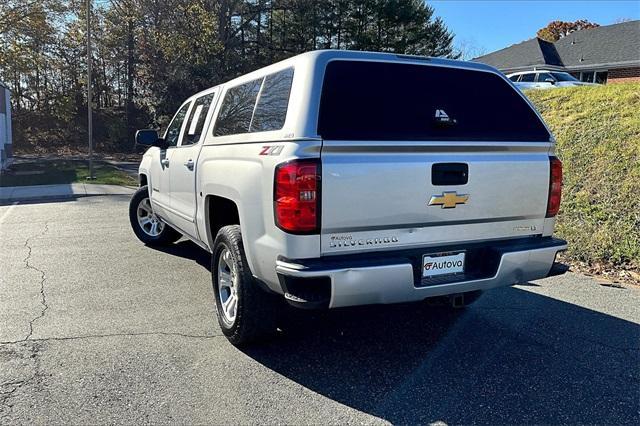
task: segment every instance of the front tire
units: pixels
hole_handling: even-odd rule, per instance
[[[217,311],[217,318],[223,333],[233,345],[239,346],[264,339],[274,334],[276,330],[279,301],[277,296],[266,292],[259,287],[249,268],[244,251],[239,225],[229,225],[220,229],[215,240],[211,266],[213,287]]]
[[[138,238],[144,243],[151,246],[156,245],[164,245],[172,243],[180,239],[181,235],[155,215],[151,205],[147,186],[141,186],[134,194],[130,202],[129,211],[130,221],[133,231]]]

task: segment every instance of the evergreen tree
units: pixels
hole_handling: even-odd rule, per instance
[[[453,35],[423,0],[111,0],[94,6],[91,25],[93,34],[92,77],[95,137],[99,149],[116,150],[131,150],[133,134],[138,127],[164,125],[182,101],[191,94],[279,60],[313,49],[350,49],[448,57],[456,57],[452,45]],[[15,142],[17,149],[63,147],[83,149],[86,143],[86,13],[84,0],[5,0],[0,6],[0,77],[13,91]]]

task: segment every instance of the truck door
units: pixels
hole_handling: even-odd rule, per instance
[[[166,131],[164,138],[168,145],[167,149],[155,149],[153,161],[150,168],[149,194],[155,211],[162,217],[168,218],[170,209],[170,180],[171,158],[174,150],[178,143],[183,126],[191,102],[185,102],[175,114]]]
[[[195,99],[186,119],[184,129],[177,147],[172,150],[170,173],[171,203],[171,221],[182,231],[197,239],[197,227],[195,222],[196,212],[196,164],[202,143],[204,127],[210,108],[216,96],[216,92],[209,92]]]

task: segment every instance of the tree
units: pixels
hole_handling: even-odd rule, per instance
[[[465,60],[470,60],[477,57],[485,55],[487,53],[486,48],[480,45],[473,39],[466,38],[462,38],[457,40],[456,46],[456,50],[459,55],[460,59]]]
[[[574,22],[558,21],[553,21],[543,28],[537,31],[537,37],[550,42],[554,42],[566,36],[575,31],[592,28],[599,27],[599,24],[590,22],[586,20],[578,20]]]
[[[130,150],[135,129],[149,126],[160,127],[167,122],[183,100],[192,94],[266,65],[306,51],[317,49],[339,49],[368,50],[456,58],[460,54],[452,47],[453,35],[424,0],[112,0],[98,2],[94,0],[93,15],[91,24],[93,36],[92,78],[94,113],[94,138],[97,150]],[[15,143],[16,150],[29,145],[47,149],[58,147],[84,149],[86,142],[86,17],[86,0],[6,0],[0,3],[0,80],[8,84],[13,92]]]

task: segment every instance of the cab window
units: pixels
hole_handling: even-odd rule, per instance
[[[210,93],[195,100],[195,101],[185,128],[185,132],[180,145],[182,146],[191,145],[199,142],[203,129],[204,124],[207,114],[216,93]]]

